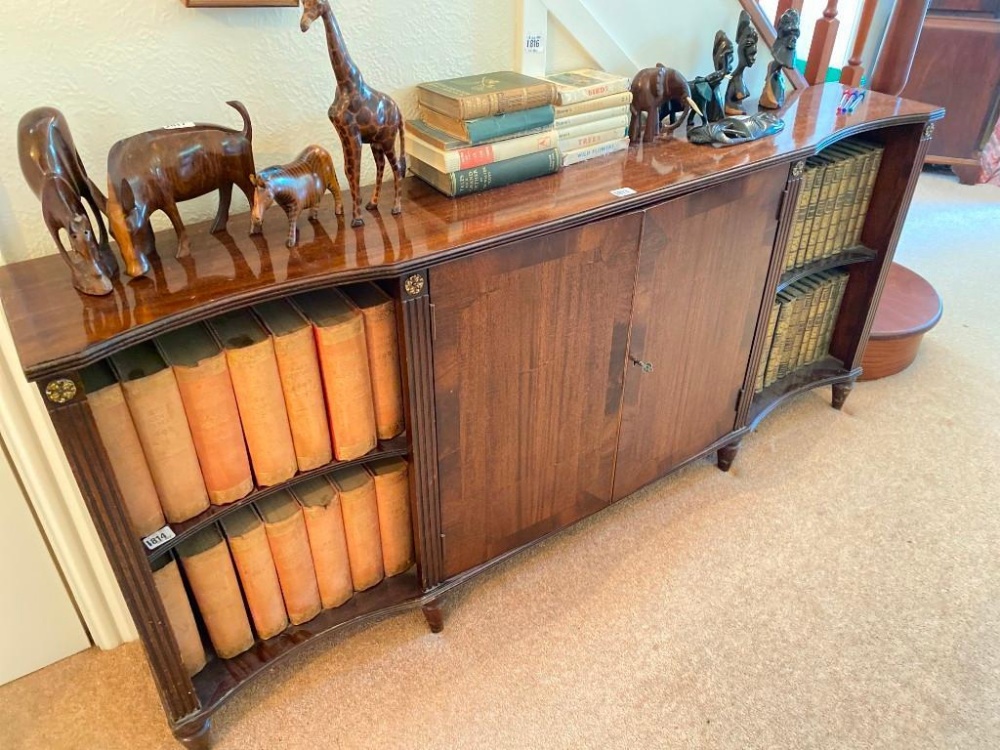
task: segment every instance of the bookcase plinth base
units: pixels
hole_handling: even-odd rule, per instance
[[[210,750],[212,741],[211,738],[211,718],[208,717],[183,725],[173,730],[174,735],[178,742],[191,750]]]

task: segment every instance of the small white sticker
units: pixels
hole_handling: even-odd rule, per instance
[[[175,129],[182,129],[186,128],[195,127],[195,122],[181,122],[165,126],[164,125],[162,129],[170,130]]]
[[[525,38],[525,53],[538,54],[544,53],[544,34],[527,34]]]
[[[631,188],[625,187],[610,191],[613,196],[621,198],[629,196],[635,194],[637,191]]]
[[[176,537],[176,535],[168,525],[142,539],[146,548],[151,551],[156,549]]]

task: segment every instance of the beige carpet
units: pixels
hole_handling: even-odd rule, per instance
[[[1000,305],[1000,190],[989,186],[963,188],[948,177],[927,174],[922,179],[898,257],[933,282],[946,301],[943,322],[926,339],[918,362],[899,377],[858,385],[841,414],[829,408],[829,390],[813,392],[778,411],[748,440],[729,475],[702,461],[480,578],[450,598],[443,635],[431,635],[418,611],[347,631],[308,649],[256,682],[215,716],[219,750],[296,748],[1000,748],[1000,513],[996,486],[1000,437]],[[86,652],[0,689],[0,748],[134,750],[173,747],[140,647],[133,645],[108,653]]]

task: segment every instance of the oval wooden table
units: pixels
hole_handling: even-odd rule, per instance
[[[895,374],[906,368],[914,361],[924,334],[936,325],[942,315],[943,307],[940,297],[930,283],[913,271],[897,263],[893,263],[890,269],[862,361],[863,373],[859,380],[872,380]]]

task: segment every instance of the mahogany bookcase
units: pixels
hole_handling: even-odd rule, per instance
[[[37,383],[137,626],[171,729],[188,746],[208,746],[211,713],[249,681],[305,642],[365,618],[421,605],[433,630],[443,626],[439,602],[447,591],[504,559],[695,459],[715,453],[720,467],[728,470],[744,437],[780,402],[812,387],[833,386],[833,407],[840,408],[857,377],[873,317],[940,108],[871,93],[852,115],[836,115],[841,87],[832,83],[792,94],[782,134],[746,145],[719,149],[670,140],[568,168],[559,174],[459,200],[445,198],[414,178],[406,180],[403,216],[369,213],[363,229],[346,228],[328,205],[296,250],[285,248],[285,221],[270,220],[263,236],[249,237],[249,215],[231,219],[229,233],[210,235],[206,224],[191,228],[193,256],[175,261],[173,233],[162,233],[150,278],[119,279],[107,298],[78,295],[61,258],[50,256],[0,267],[0,294],[26,378]],[[408,458],[417,564],[411,572],[392,579],[227,661],[213,656],[199,674],[187,677],[153,582],[150,559],[261,493],[177,526],[174,541],[150,554],[133,534],[84,392],[80,369],[126,347],[213,315],[306,290],[365,280],[378,280],[397,300],[407,421],[405,437],[381,444],[373,456],[400,455]],[[806,158],[840,139],[861,133],[885,147],[861,239],[864,249],[828,259],[820,267],[847,269],[850,278],[828,355],[754,394],[754,383],[775,292],[802,271],[783,275],[783,259]]]

